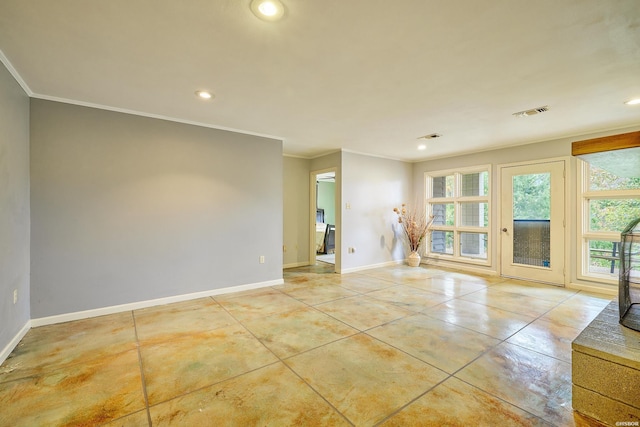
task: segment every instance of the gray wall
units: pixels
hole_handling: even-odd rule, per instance
[[[381,264],[405,258],[402,242],[395,237],[397,217],[392,209],[402,203],[414,203],[415,198],[412,187],[412,164],[404,162],[352,153],[344,152],[342,168],[342,271],[373,265]],[[355,253],[348,253],[348,247],[355,247]],[[422,198],[416,198],[420,203]],[[345,209],[348,203],[350,209]]]
[[[281,141],[43,100],[31,100],[31,185],[32,227],[31,312],[35,318],[233,286],[282,279],[283,162]],[[259,255],[265,256],[266,262],[259,265]]]
[[[307,265],[309,261],[309,235],[310,231],[309,214],[310,202],[309,198],[310,190],[309,184],[310,172],[310,160],[285,156],[283,160],[284,209],[283,216],[283,224],[284,230],[283,245],[287,248],[283,255],[285,268],[303,265]]]
[[[29,156],[29,98],[0,62],[0,353],[28,322],[30,318],[29,292],[30,246]],[[17,304],[13,304],[13,290],[19,291]]]

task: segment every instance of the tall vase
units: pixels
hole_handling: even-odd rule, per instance
[[[416,251],[412,251],[409,255],[407,259],[408,265],[412,267],[417,267],[420,265],[421,257]]]

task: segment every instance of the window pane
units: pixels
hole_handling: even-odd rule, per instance
[[[487,233],[471,233],[464,232],[460,233],[461,245],[461,255],[467,257],[485,259],[487,259]]]
[[[488,203],[460,203],[461,215],[461,226],[469,226],[488,227]]]
[[[600,199],[589,201],[590,223],[590,231],[596,231],[620,232],[634,219],[640,217],[640,199]]]
[[[431,236],[431,250],[430,252],[434,253],[449,254],[453,255],[453,232],[449,231],[432,231]]]
[[[432,190],[434,198],[453,197],[454,195],[454,175],[447,175],[449,176],[437,177],[432,178]]]
[[[455,208],[453,203],[445,203],[441,204],[432,204],[432,214],[434,217],[433,225],[440,225],[453,226],[455,221]]]
[[[484,196],[488,195],[488,173],[488,171],[481,172],[466,174],[462,174],[461,185],[461,190],[462,196]]]
[[[589,248],[589,253],[588,272],[593,273],[617,276],[619,271],[619,242],[614,242],[591,240],[588,242]]]
[[[520,220],[550,220],[550,202],[551,198],[550,177],[550,173],[543,173],[541,174],[534,174],[518,175],[513,177],[513,218]]]
[[[593,191],[618,190],[635,189],[640,189],[640,178],[627,178],[621,177],[592,165],[589,165],[589,189]]]

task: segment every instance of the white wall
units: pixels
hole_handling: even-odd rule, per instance
[[[308,264],[309,260],[309,196],[310,160],[285,156],[283,160],[283,182],[284,188],[283,197],[284,201],[283,222],[284,233],[283,244],[286,249],[283,255],[284,268],[294,267]]]
[[[282,278],[283,164],[281,141],[42,100],[33,100],[31,104],[31,182],[32,232],[31,309],[33,318],[43,317],[240,285],[275,281]],[[265,264],[258,264],[260,255],[265,256]]]
[[[13,78],[4,66],[0,62],[0,364],[13,347],[12,342],[28,323],[30,318],[30,273],[30,209],[29,186],[29,98]],[[13,300],[14,289],[18,291],[18,301],[14,305]]]
[[[342,272],[370,266],[406,259],[402,242],[395,237],[397,218],[392,209],[404,202],[413,204],[414,198],[412,188],[412,164],[404,162],[346,152],[343,155],[342,178],[342,223]],[[348,253],[348,247],[355,247],[355,253]]]

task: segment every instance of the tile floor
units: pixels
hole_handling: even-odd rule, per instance
[[[571,341],[607,304],[611,297],[495,277],[483,277],[423,267],[394,266],[339,276],[330,272],[333,265],[285,270],[285,285],[218,296],[32,329],[0,368],[0,426],[166,426],[302,426],[325,425],[436,426],[595,425],[571,412]]]

